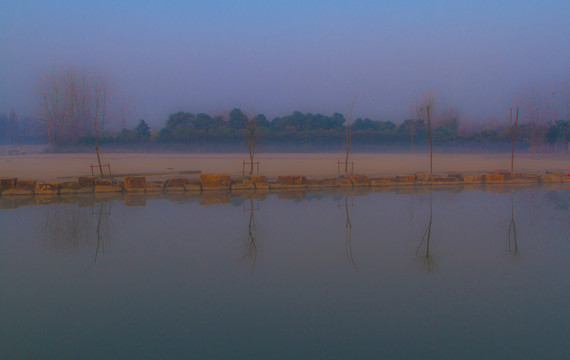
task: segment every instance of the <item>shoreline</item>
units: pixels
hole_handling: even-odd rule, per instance
[[[105,179],[97,179],[93,176],[79,177],[76,181],[58,182],[41,182],[33,180],[23,180],[16,178],[0,178],[0,199],[7,197],[34,196],[55,198],[64,195],[122,193],[154,194],[161,193],[190,193],[202,195],[210,193],[251,195],[275,193],[286,191],[310,191],[339,190],[343,191],[357,189],[373,191],[375,190],[404,188],[425,189],[443,187],[455,188],[497,186],[534,186],[546,184],[559,185],[563,190],[565,185],[570,183],[570,173],[561,173],[531,174],[503,172],[493,172],[483,175],[472,175],[464,176],[459,173],[451,173],[446,176],[433,176],[426,173],[418,173],[414,175],[402,175],[390,177],[372,177],[357,175],[351,175],[320,179],[312,179],[305,176],[279,176],[275,179],[269,179],[265,176],[251,176],[234,178],[226,174],[199,174],[199,181],[183,177],[172,177],[167,180],[157,180],[147,181],[146,176],[126,176],[123,180]]]
[[[118,201],[124,202],[124,206],[131,207],[146,206],[147,201],[162,200],[177,202],[197,202],[200,206],[245,204],[245,200],[258,201],[264,200],[270,197],[276,197],[280,200],[290,200],[295,201],[321,199],[325,196],[334,197],[340,195],[347,197],[359,197],[382,193],[392,193],[398,195],[425,195],[432,191],[441,192],[458,193],[464,191],[479,191],[488,193],[499,194],[536,189],[551,191],[570,190],[570,182],[568,183],[520,183],[466,184],[419,186],[388,186],[366,187],[325,187],[319,188],[311,187],[297,188],[291,187],[265,191],[261,190],[247,191],[243,190],[233,191],[172,191],[151,192],[131,191],[97,192],[93,191],[85,193],[59,194],[0,195],[0,210],[10,210],[28,206],[63,205],[75,204],[81,207],[93,207],[98,204]]]
[[[116,153],[101,153],[102,164],[110,164],[112,173],[141,175],[163,173],[173,174],[188,171],[196,171],[213,174],[229,174],[233,179],[242,175],[243,162],[250,160],[245,153],[210,154]],[[60,181],[65,178],[76,178],[91,175],[91,165],[97,164],[95,153],[85,154],[42,154],[20,155],[0,155],[0,178],[16,177],[22,179],[31,179],[41,182],[49,182]],[[259,174],[270,179],[283,175],[302,175],[312,179],[321,179],[337,177],[343,174],[338,171],[338,161],[344,161],[345,153],[259,153],[254,159],[260,163]],[[429,153],[357,153],[349,157],[349,162],[354,162],[354,174],[372,177],[398,176],[429,172]],[[510,153],[498,154],[467,153],[469,154],[433,154],[433,175],[444,176],[450,173],[460,173],[466,175],[480,175],[492,172],[506,172],[510,170]],[[515,154],[515,172],[539,175],[550,172],[567,174],[570,170],[570,154]],[[166,180],[169,175],[157,175],[147,178],[151,180]],[[198,176],[190,176],[192,180]]]

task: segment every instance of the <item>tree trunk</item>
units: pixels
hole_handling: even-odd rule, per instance
[[[100,177],[102,178],[104,176],[100,157],[99,148],[99,137],[97,133],[96,134],[96,142],[95,149],[97,157],[98,165],[100,173]]]
[[[428,129],[428,135],[430,147],[430,178],[433,174],[433,150],[432,141],[431,130],[430,111],[430,106],[426,106],[427,115]]]

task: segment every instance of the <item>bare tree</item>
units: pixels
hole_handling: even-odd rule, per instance
[[[537,86],[533,85],[522,97],[522,103],[529,127],[529,140],[533,153],[536,154],[538,146],[543,140],[545,133],[545,122],[547,118],[548,106],[545,98],[543,94]]]
[[[90,113],[90,118],[93,126],[94,134],[96,140],[95,147],[100,175],[102,178],[104,175],[100,157],[99,146],[99,132],[103,131],[105,122],[107,118],[107,106],[109,94],[109,86],[108,77],[105,75],[101,75],[94,78],[93,91],[93,101]]]
[[[121,130],[126,129],[126,124],[130,115],[130,109],[124,97],[120,100],[119,106],[120,118],[121,122],[120,127],[121,125]]]
[[[410,127],[411,133],[411,152],[413,155],[414,151],[414,147],[415,127],[415,121],[413,112],[414,106],[413,102],[411,100],[410,103],[410,118],[411,124],[410,122],[411,128]]]
[[[253,117],[250,119],[248,119],[248,129],[247,127],[248,135],[248,148],[250,160],[250,167],[249,176],[253,175],[254,165],[254,161],[256,146],[256,118],[255,111],[253,108]]]
[[[565,119],[557,121],[557,124],[560,129],[563,145],[564,150],[567,154],[568,150],[568,134],[570,131],[570,84],[566,83],[561,90],[562,97],[562,101],[564,106]]]
[[[431,127],[431,120],[432,110],[435,102],[435,98],[430,90],[428,94],[423,96],[423,100],[420,106],[416,110],[418,117],[423,120],[424,118],[427,119],[427,123],[428,137],[430,148],[430,177],[433,173],[433,147]]]
[[[514,159],[515,145],[517,132],[519,113],[520,108],[518,104],[516,105],[515,106],[515,110],[516,114],[514,123],[512,120],[513,112],[513,108],[510,109],[509,122],[509,126],[511,138],[512,146],[511,166],[510,170],[512,174],[514,171]]]
[[[72,143],[82,136],[94,135],[96,142],[95,148],[97,156],[100,174],[103,175],[99,151],[99,136],[104,132],[105,126],[109,119],[109,109],[110,87],[107,75],[103,74],[90,74],[86,71],[80,71],[76,66],[70,66],[62,69],[54,68],[42,75],[38,84],[38,89],[40,108],[40,117],[47,132],[48,142],[53,151],[55,145],[66,142]]]
[[[345,139],[346,143],[346,147],[345,168],[345,176],[348,175],[348,165],[349,153],[352,142],[351,120],[352,116],[353,109],[357,99],[357,97],[356,96],[351,106],[347,111],[347,117],[346,115],[347,122],[346,131],[346,135]]]

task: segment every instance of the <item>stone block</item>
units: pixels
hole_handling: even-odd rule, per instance
[[[95,181],[94,177],[90,176],[86,176],[88,177],[79,177],[77,181],[81,188],[82,187],[93,187],[95,183]]]
[[[484,181],[484,175],[470,175],[464,177],[464,183],[471,184],[482,184]]]
[[[449,173],[448,176],[448,178],[454,181],[462,181],[464,180],[464,176],[460,173]]]
[[[249,180],[241,180],[241,181],[231,184],[231,191],[250,191],[255,190],[255,183]]]
[[[306,176],[278,176],[277,181],[278,184],[285,185],[302,185],[306,184],[307,181]]]
[[[184,192],[185,190],[185,186],[189,181],[188,179],[184,178],[171,178],[167,180],[167,181],[164,188],[164,191],[171,192]]]
[[[413,185],[415,182],[415,176],[413,175],[400,175],[395,177],[395,182],[399,184]]]
[[[194,192],[200,192],[202,191],[202,187],[200,181],[196,180],[191,180],[193,181],[189,181],[184,185],[184,189],[185,191]]]
[[[509,175],[505,176],[505,180],[512,183],[538,183],[540,179],[538,175],[533,174],[515,173],[509,173]]]
[[[8,190],[16,188],[17,180],[17,178],[0,178],[0,192],[5,191],[3,190]]]
[[[75,181],[76,182],[68,182],[60,183],[59,186],[59,193],[62,194],[73,194],[88,193],[93,192],[93,188],[92,184],[86,187],[81,186],[79,182]]]
[[[393,182],[391,178],[387,177],[380,177],[378,178],[372,178],[370,181],[370,186],[388,186],[393,184]]]
[[[112,181],[108,179],[98,179],[100,180],[95,180],[94,192],[98,193],[102,193],[119,192],[123,190],[123,187],[119,184]]]
[[[429,181],[430,179],[430,175],[427,173],[419,173],[415,174],[415,180],[418,181]]]
[[[231,179],[229,175],[225,174],[200,174],[200,181],[203,191],[222,190],[229,190],[231,183]]]
[[[450,182],[453,181],[453,180],[447,177],[437,176],[433,176],[432,178],[431,176],[430,182],[437,184],[445,184]]]
[[[544,174],[540,175],[540,182],[543,183],[558,183],[562,182],[562,177],[560,174],[550,173],[546,173],[548,174]]]
[[[146,184],[145,187],[146,192],[151,192],[155,193],[164,191],[165,183],[164,181],[156,180],[157,181],[153,181]]]
[[[256,188],[255,192],[268,192],[270,189],[270,185],[267,183],[257,183],[255,184]]]
[[[349,176],[349,178],[351,181],[353,186],[356,187],[366,187],[370,186],[370,180],[368,176],[358,175],[351,175],[353,176]]]
[[[353,184],[350,178],[337,178],[336,181],[336,186],[341,187],[352,187],[353,185]]]
[[[35,191],[34,189],[35,194],[48,195],[57,195],[59,192],[59,184],[55,183],[37,182],[36,181],[35,187]]]
[[[254,183],[257,184],[263,184],[267,183],[267,177],[265,176],[249,176],[248,179]]]
[[[308,188],[315,189],[319,189],[325,187],[323,179],[307,179],[307,180],[306,184]]]
[[[462,184],[463,182],[463,177],[459,178],[455,176],[451,176],[450,175],[446,176],[432,176],[430,179],[429,183],[433,185],[453,185]]]
[[[16,181],[16,185],[14,188],[5,190],[1,193],[4,195],[33,195],[35,191],[35,186],[36,182],[31,180],[18,180]]]
[[[125,177],[124,182],[124,187],[127,192],[144,192],[146,188],[146,177],[142,176],[128,176],[130,177]]]
[[[323,178],[323,183],[324,187],[337,187],[338,185],[336,183],[336,178],[325,178],[324,180]]]
[[[487,183],[502,183],[505,181],[505,177],[503,173],[495,172],[496,173],[492,173],[484,175],[484,182]]]
[[[167,182],[167,187],[182,187],[189,182],[189,180],[185,178],[170,178]]]

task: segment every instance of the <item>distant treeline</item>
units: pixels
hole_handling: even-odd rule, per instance
[[[170,115],[160,130],[152,132],[146,121],[140,119],[134,128],[118,130],[107,129],[100,136],[101,145],[128,146],[145,144],[172,145],[180,148],[198,146],[222,146],[243,144],[245,150],[249,131],[254,126],[257,143],[268,149],[278,148],[282,145],[293,146],[342,146],[345,140],[348,123],[344,115],[336,112],[330,116],[318,114],[295,112],[283,117],[278,117],[270,121],[262,114],[249,117],[238,108],[232,110],[227,118],[201,113],[178,112]],[[352,141],[355,146],[409,146],[426,144],[428,140],[426,120],[420,119],[407,119],[398,124],[392,122],[358,118],[351,122]],[[71,136],[69,131],[58,134],[48,134],[41,121],[19,121],[17,115],[13,112],[8,116],[0,114],[0,143],[47,143],[50,139],[56,147],[89,146],[96,142],[93,133],[87,126],[85,132]],[[506,124],[469,129],[462,127],[457,116],[448,112],[449,116],[441,116],[432,123],[432,139],[437,146],[456,145],[507,144],[511,142],[513,127]],[[530,123],[519,123],[516,137],[518,146],[540,145],[544,149],[568,149],[570,122],[561,120],[551,123],[538,126]]]

